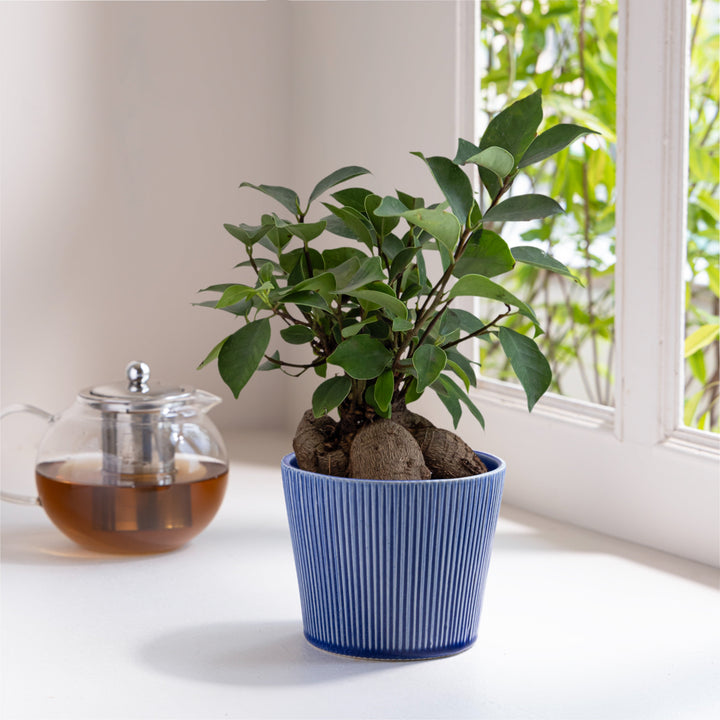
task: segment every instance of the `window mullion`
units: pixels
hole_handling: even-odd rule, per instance
[[[685,32],[676,32],[686,26],[686,3],[673,0],[620,0],[618,96],[617,233],[616,331],[618,336],[616,433],[620,439],[644,445],[660,443],[677,424],[681,379],[683,245],[687,188],[686,172],[687,72]]]

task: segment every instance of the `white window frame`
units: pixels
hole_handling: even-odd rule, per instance
[[[685,262],[687,191],[688,26],[686,3],[675,0],[618,0],[619,20],[617,98],[616,320],[615,409],[549,394],[528,415],[523,390],[494,380],[481,380],[475,400],[492,419],[481,440],[504,454],[509,466],[505,498],[511,504],[720,567],[720,437],[682,426],[683,379],[684,285],[681,270]],[[458,0],[456,7],[457,31],[457,135],[477,139],[477,52],[480,22],[478,4]]]

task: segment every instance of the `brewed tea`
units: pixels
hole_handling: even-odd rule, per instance
[[[182,546],[206,527],[214,517],[222,502],[227,485],[227,466],[220,462],[178,455],[175,459],[175,471],[171,476],[114,474],[103,473],[101,455],[87,455],[68,461],[40,463],[36,469],[37,486],[42,505],[55,525],[72,540],[92,550],[115,553],[148,553],[168,551]]]

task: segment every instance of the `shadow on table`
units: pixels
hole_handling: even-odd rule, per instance
[[[292,621],[280,622],[219,623],[187,628],[157,637],[141,647],[139,653],[141,661],[162,673],[196,681],[227,685],[272,686],[302,685],[338,681],[351,677],[391,669],[402,663],[372,662],[326,653],[310,645],[304,638],[301,623]]]

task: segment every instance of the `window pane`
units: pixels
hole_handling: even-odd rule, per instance
[[[525,243],[539,246],[573,269],[583,285],[529,266],[515,269],[518,285],[514,292],[533,306],[546,333],[538,339],[553,368],[553,391],[604,405],[613,405],[614,289],[615,237],[615,118],[617,35],[617,2],[604,0],[482,0],[480,5],[480,128],[508,103],[538,88],[542,89],[545,118],[542,129],[561,122],[583,124],[599,132],[539,165],[528,168],[526,179],[519,175],[513,188],[515,193],[538,192],[557,198],[566,209],[566,214],[531,226],[509,224],[499,231],[511,246]],[[480,358],[485,376],[511,379],[504,356],[480,344]]]
[[[720,49],[718,40],[720,4],[717,0],[692,0],[690,27],[691,58],[689,124],[689,181],[687,238],[685,348],[685,384],[684,423],[688,426],[720,433],[720,346],[718,316],[720,312],[720,287],[718,262],[719,244],[719,157],[718,148],[720,140],[719,103],[719,65]]]

